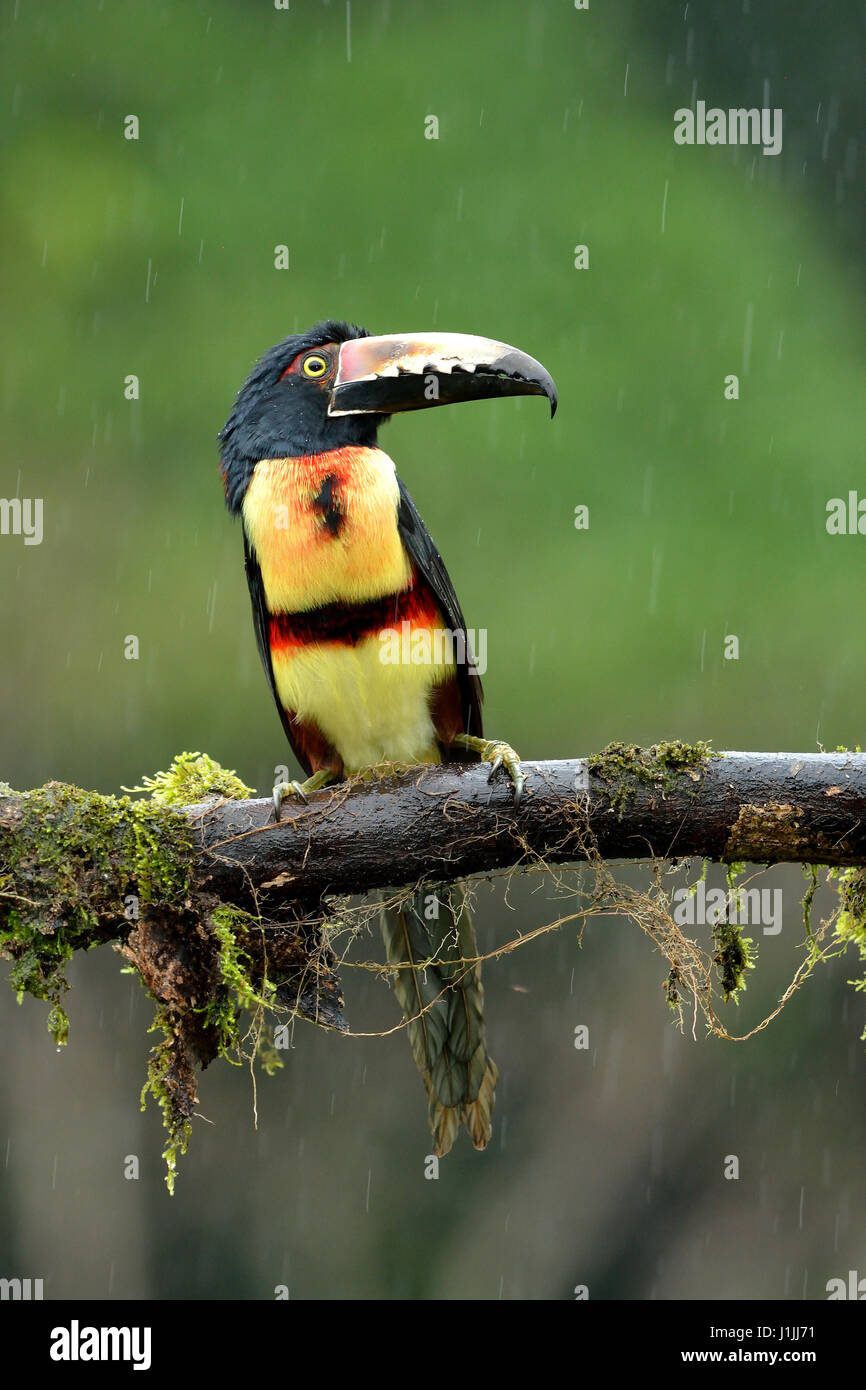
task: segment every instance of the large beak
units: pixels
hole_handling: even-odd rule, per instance
[[[369,413],[388,414],[440,404],[504,396],[531,394],[547,396],[553,417],[558,400],[554,380],[538,361],[511,346],[493,340],[462,334],[419,333],[351,339],[340,346],[338,371],[332,389],[328,413],[332,416]]]

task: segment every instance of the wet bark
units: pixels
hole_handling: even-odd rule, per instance
[[[543,860],[549,863],[579,862],[596,851],[607,859],[703,857],[717,862],[810,862],[829,865],[866,865],[866,754],[797,754],[732,752],[681,766],[654,762],[649,749],[633,760],[596,758],[521,764],[529,777],[523,803],[515,809],[510,782],[501,770],[490,784],[486,765],[431,767],[324,790],[311,796],[308,804],[286,802],[278,825],[269,800],[204,803],[185,809],[196,834],[196,872],[203,885],[225,900],[244,902],[254,888],[267,902],[315,900],[326,894],[356,894],[383,887],[399,887],[425,879],[439,882]]]

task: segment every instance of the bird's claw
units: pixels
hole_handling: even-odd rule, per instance
[[[288,782],[278,782],[273,789],[273,801],[276,822],[280,822],[281,814],[281,805],[283,800],[292,796],[297,796],[305,805],[309,803],[308,794],[318,791],[333,781],[334,775],[330,769],[320,769],[310,775],[303,783],[296,780]]]
[[[498,745],[499,750],[494,758],[488,780],[492,781],[500,766],[504,766],[512,782],[515,808],[521,804],[526,783],[526,776],[522,773],[518,756],[508,745]]]
[[[308,799],[303,785],[296,780],[289,782],[280,782],[275,785],[273,791],[273,800],[275,819],[278,823],[281,818],[281,802],[291,796],[298,796],[304,804],[308,804]]]
[[[501,767],[505,767],[513,786],[515,808],[521,804],[526,781],[526,777],[521,770],[519,757],[513,748],[503,741],[486,739],[463,734],[454,739],[456,743],[478,753],[480,759],[491,764],[491,768],[488,778],[489,783]]]

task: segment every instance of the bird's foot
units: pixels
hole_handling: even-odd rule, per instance
[[[504,766],[511,780],[514,791],[514,803],[517,807],[522,800],[526,779],[520,768],[520,760],[514,749],[503,741],[486,739],[468,734],[460,734],[453,741],[456,745],[477,753],[480,760],[492,764],[488,780],[492,780],[499,768]]]
[[[319,770],[303,782],[295,780],[288,782],[280,782],[275,785],[273,791],[273,799],[275,818],[276,822],[281,819],[281,807],[283,800],[293,797],[298,797],[303,803],[307,803],[308,795],[320,789],[333,779],[333,774],[326,770]]]

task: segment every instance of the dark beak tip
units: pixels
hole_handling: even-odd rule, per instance
[[[559,404],[556,386],[545,366],[525,353],[499,341],[458,334],[405,334],[346,341],[340,348],[340,368],[331,392],[330,415],[363,413],[385,415],[442,404],[512,395],[546,395],[552,420]],[[428,396],[426,384],[430,374],[438,378],[437,394]]]

